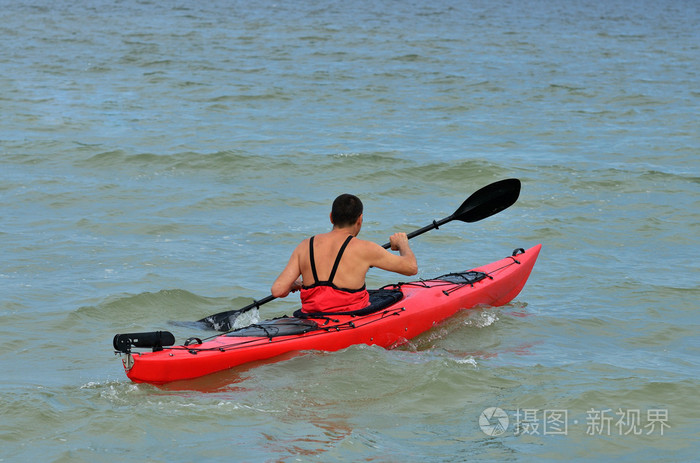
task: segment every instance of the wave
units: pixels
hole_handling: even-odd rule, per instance
[[[173,154],[166,154],[144,153],[132,154],[120,149],[103,152],[76,163],[79,167],[104,168],[125,167],[132,166],[139,167],[174,168],[182,167],[196,169],[216,168],[222,165],[231,165],[232,167],[245,166],[253,157],[234,150],[221,151],[209,154],[205,154],[194,152],[184,152]]]
[[[115,323],[119,321],[126,321],[125,327],[132,326],[146,326],[150,324],[163,324],[166,320],[179,319],[197,320],[211,313],[219,312],[230,308],[232,302],[230,298],[220,297],[208,297],[200,296],[182,289],[169,289],[156,292],[146,292],[134,295],[123,295],[115,296],[108,300],[91,306],[83,306],[72,312],[68,318],[68,324],[79,320],[93,322],[97,321]]]
[[[412,156],[396,151],[374,151],[358,152],[346,151],[322,154],[302,152],[294,152],[276,156],[262,156],[241,150],[232,149],[209,153],[188,151],[171,154],[144,153],[132,154],[124,150],[119,149],[102,152],[75,163],[79,167],[93,169],[118,169],[143,172],[209,172],[220,175],[242,176],[252,174],[268,174],[272,171],[289,172],[290,176],[298,178],[330,171],[332,177],[352,177],[365,180],[375,178],[386,184],[386,179],[400,177],[418,180],[462,183],[466,180],[473,180],[479,187],[485,178],[499,179],[505,169],[500,163],[467,156],[460,158],[458,154],[437,162],[432,156],[427,163],[419,157]]]

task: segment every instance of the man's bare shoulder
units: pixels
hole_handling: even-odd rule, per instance
[[[354,241],[356,246],[366,252],[380,252],[385,250],[381,246],[376,243],[372,241],[364,240],[357,237]]]
[[[305,249],[308,249],[309,245],[310,238],[305,238],[297,245],[294,251],[295,253]]]

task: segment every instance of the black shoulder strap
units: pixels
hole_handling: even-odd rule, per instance
[[[332,283],[341,259],[347,246],[353,237],[353,235],[349,235],[341,247],[336,258],[335,262],[328,280],[329,283]],[[316,278],[315,273],[314,276]]]
[[[314,279],[314,283],[318,282],[317,270],[316,270],[314,254],[313,245],[314,240],[314,236],[312,236],[309,241],[310,263]]]

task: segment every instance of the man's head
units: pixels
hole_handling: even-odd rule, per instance
[[[363,212],[363,204],[359,198],[350,194],[342,194],[334,200],[330,217],[334,227],[344,228],[350,226],[355,225]]]

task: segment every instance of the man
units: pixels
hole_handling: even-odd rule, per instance
[[[366,274],[370,267],[375,267],[409,276],[417,273],[418,268],[415,256],[410,248],[406,233],[396,233],[390,237],[391,250],[399,251],[399,255],[394,254],[375,243],[355,238],[359,234],[363,219],[363,205],[358,197],[348,194],[342,194],[334,200],[329,218],[333,226],[331,231],[304,240],[294,250],[286,267],[272,285],[272,296],[277,297],[285,297],[292,291],[301,290],[302,311],[307,313],[320,312],[334,312],[359,310],[369,305],[369,296],[366,290],[365,281]]]

